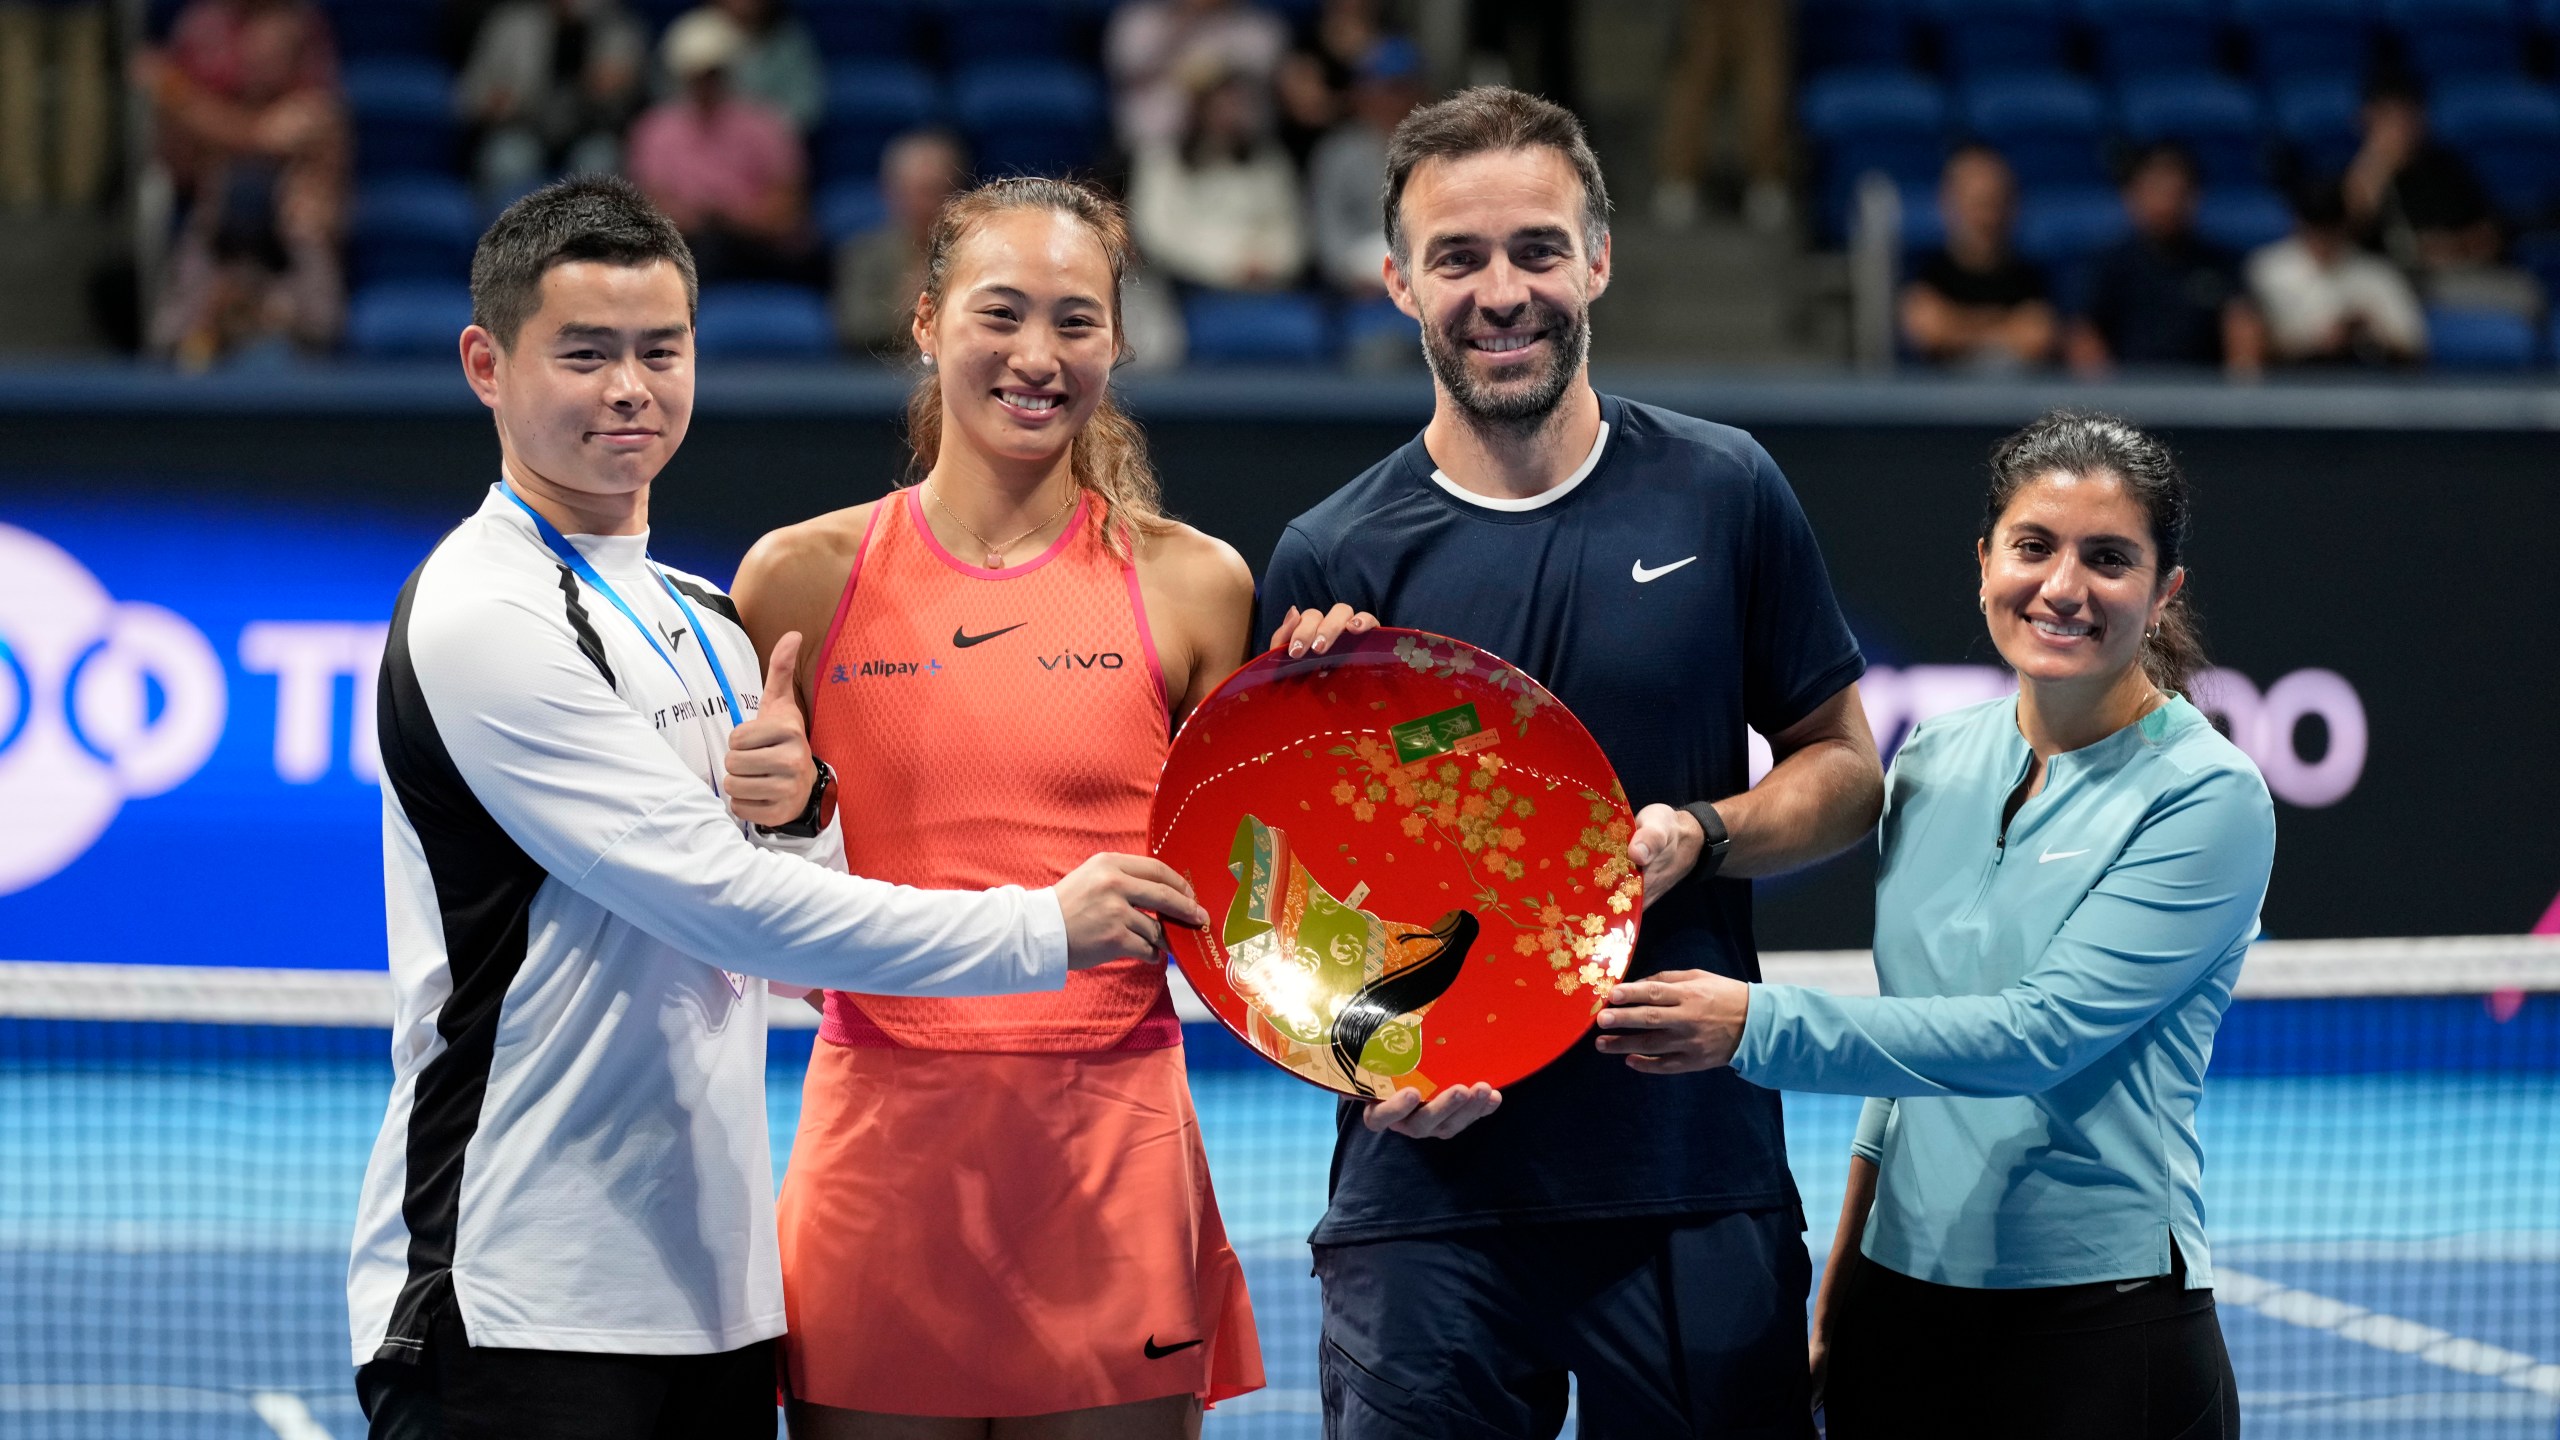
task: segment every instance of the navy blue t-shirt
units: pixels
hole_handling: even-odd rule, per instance
[[[1860,676],[1865,663],[1840,613],[1809,524],[1775,463],[1746,432],[1604,395],[1605,440],[1596,468],[1537,508],[1506,511],[1457,497],[1432,478],[1435,467],[1419,437],[1293,522],[1279,540],[1261,587],[1260,633],[1268,635],[1288,607],[1347,602],[1392,624],[1463,638],[1523,668],[1564,701],[1603,746],[1634,805],[1722,799],[1748,788],[1746,725],[1770,735],[1787,729]],[[1538,1219],[1586,1219],[1796,1206],[1798,1196],[1786,1165],[1779,1097],[1721,1070],[1669,1077],[1641,1075],[1583,1041],[1546,1069],[1506,1090],[1502,1109],[1454,1138],[1422,1140],[1369,1133],[1348,1101],[1340,1111],[1329,1207],[1313,1241],[1345,1243]],[[1726,879],[1677,886],[1647,912],[1629,975],[1692,967],[1757,981],[1749,882]]]

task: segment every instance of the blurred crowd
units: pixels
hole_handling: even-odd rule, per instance
[[[1422,54],[1383,0],[1325,0],[1284,12],[1239,0],[1139,0],[1086,13],[1064,4],[943,5],[937,32],[927,6],[816,0],[802,13],[785,0],[708,0],[664,14],[633,0],[432,0],[408,51],[369,33],[365,58],[343,58],[337,30],[375,22],[360,7],[306,0],[184,0],[130,68],[151,104],[154,156],[176,198],[173,239],[147,332],[149,349],[196,367],[257,347],[325,350],[348,330],[350,309],[388,315],[436,284],[460,286],[453,246],[422,260],[420,227],[475,228],[511,199],[561,175],[614,169],[634,180],[688,235],[708,296],[753,294],[768,323],[779,304],[821,316],[841,349],[884,355],[901,349],[933,213],[976,173],[1071,168],[1122,188],[1145,263],[1133,286],[1129,326],[1137,359],[1178,361],[1196,324],[1221,328],[1224,297],[1282,303],[1314,317],[1328,336],[1381,330],[1385,243],[1378,207],[1388,133],[1425,95]],[[1047,26],[1029,47],[982,64],[969,25],[1030,18]],[[402,349],[395,331],[357,316],[353,349]],[[1077,134],[1076,83],[1094,90],[1092,134]],[[805,353],[807,324],[778,328],[780,350]],[[1247,303],[1223,329],[1267,323],[1272,312]],[[1255,343],[1215,333],[1202,344]]]

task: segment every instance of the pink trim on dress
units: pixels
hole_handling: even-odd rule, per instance
[[[918,534],[930,552],[948,567],[968,577],[993,581],[1011,580],[1034,572],[1061,554],[1079,533],[1086,511],[1088,497],[1080,493],[1068,524],[1055,542],[1032,561],[1000,569],[990,569],[966,563],[950,553],[936,537],[922,511],[921,484],[906,488],[907,506]]]
[[[1153,637],[1137,569],[1134,563],[1124,563],[1123,567],[1136,629],[1151,673],[1156,681],[1156,690],[1164,715],[1168,734],[1173,728],[1173,706],[1168,679]]]
[[[881,512],[877,506],[868,519],[838,602],[816,656],[822,673],[849,612],[862,566],[878,524]],[[814,683],[810,703],[814,708],[817,687]]]

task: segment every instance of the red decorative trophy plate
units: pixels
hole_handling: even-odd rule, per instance
[[[1631,956],[1641,913],[1641,875],[1625,854],[1634,821],[1612,767],[1582,724],[1535,680],[1480,648],[1422,631],[1382,629],[1338,639],[1329,654],[1292,659],[1270,652],[1242,667],[1190,716],[1172,746],[1149,821],[1151,852],[1187,877],[1212,918],[1205,932],[1168,931],[1184,976],[1231,1032],[1290,1073],[1339,1092],[1369,1096],[1479,1082],[1506,1085],[1543,1067],[1583,1035]]]

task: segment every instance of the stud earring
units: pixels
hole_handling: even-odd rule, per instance
[[[1978,610],[1982,613],[1987,615],[1987,594],[1978,594],[1977,600],[1978,604]]]
[[[935,357],[929,353],[923,353],[921,356],[921,361],[924,366],[929,369],[933,368],[935,364]]]

